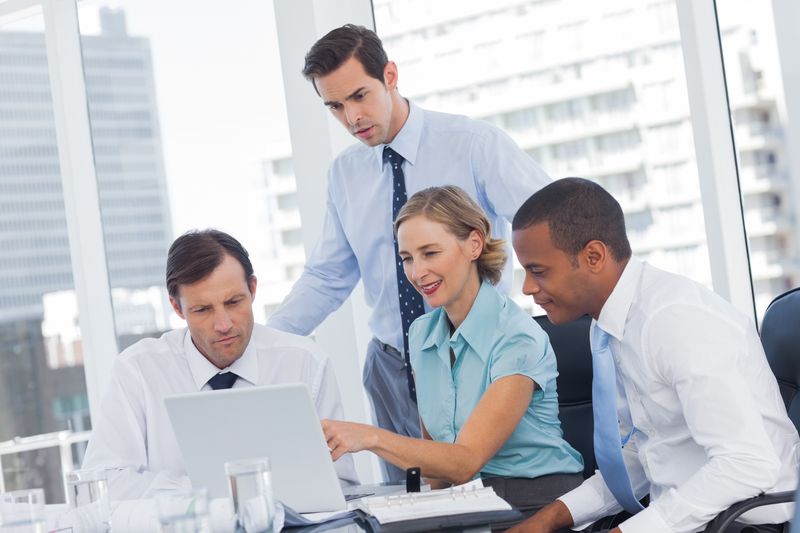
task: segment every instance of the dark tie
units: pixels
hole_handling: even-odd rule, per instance
[[[406,371],[410,396],[412,400],[416,403],[416,392],[413,378],[408,349],[408,333],[411,323],[418,317],[424,314],[423,297],[417,292],[405,276],[402,261],[399,255],[397,239],[395,235],[394,240],[395,259],[403,337],[404,364]],[[397,217],[398,213],[407,200],[406,186],[402,166],[404,158],[388,146],[384,148],[383,157],[384,162],[391,164],[393,177],[392,214],[393,221]]]
[[[207,382],[213,390],[226,389],[230,389],[235,383],[239,376],[233,372],[228,372],[224,373],[219,373],[214,376]]]

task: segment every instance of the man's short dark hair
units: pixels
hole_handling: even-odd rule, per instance
[[[518,231],[543,222],[548,224],[551,238],[555,247],[565,252],[574,258],[591,240],[603,241],[609,249],[613,258],[618,261],[628,259],[632,253],[626,232],[624,215],[618,202],[604,189],[598,184],[582,178],[571,177],[554,181],[531,196],[519,209],[513,218],[512,229]]]
[[[243,268],[246,282],[250,281],[253,276],[253,269],[248,253],[238,240],[226,233],[215,229],[191,230],[178,237],[169,248],[166,269],[166,284],[169,296],[178,299],[180,285],[192,284],[203,279],[212,273],[223,261],[225,256],[229,255],[238,261]]]
[[[352,57],[356,58],[362,65],[369,76],[384,82],[384,68],[389,60],[380,39],[375,32],[362,26],[347,24],[331,31],[317,41],[305,56],[305,63],[302,73],[316,88],[315,79],[333,72]]]

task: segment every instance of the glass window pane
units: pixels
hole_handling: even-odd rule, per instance
[[[800,284],[800,246],[795,207],[791,199],[792,190],[800,187],[800,169],[791,168],[788,157],[786,99],[781,75],[772,6],[770,1],[738,2],[719,0],[717,6],[731,113],[738,159],[740,184],[757,309],[759,320],[771,300],[776,296]]]
[[[286,233],[294,256],[303,262],[302,247],[296,251],[292,230],[299,231],[290,153],[284,147],[274,162],[271,147],[288,138],[277,46],[271,2],[249,1],[226,7],[222,17],[218,5],[184,1],[135,0],[78,4],[81,37],[98,183],[117,334],[120,350],[144,336],[158,336],[165,330],[185,325],[172,311],[163,285],[167,250],[174,237],[189,229],[215,227],[233,234],[249,251],[260,283],[255,308],[257,321],[265,320],[265,310],[281,300],[283,294],[270,290],[270,284],[284,281],[285,267],[275,245]],[[285,225],[273,227],[275,217]],[[193,24],[185,24],[189,13]]]
[[[61,467],[71,468],[79,463],[85,447],[85,436],[73,447],[53,432],[89,430],[91,426],[83,367],[83,354],[70,257],[44,35],[44,24],[41,9],[15,13],[0,20],[0,379],[0,458],[2,462],[2,485],[6,490],[43,487],[48,503],[64,502]],[[61,457],[72,457],[73,465],[61,465]]]
[[[149,40],[127,35],[124,11],[103,9],[96,13],[100,31],[96,34],[82,34],[81,42],[95,161],[108,267],[119,347],[123,349],[143,336],[156,335],[168,329],[169,306],[162,291],[166,251],[171,241],[172,232],[165,175],[159,118],[154,85],[152,61]]]
[[[464,114],[491,122],[509,133],[554,178],[578,175],[599,182],[618,199],[624,210],[634,254],[658,266],[685,275],[710,286],[711,278],[675,0],[633,2],[629,0],[520,2],[374,0],[376,26],[391,59],[397,61],[401,75],[401,93],[427,109]],[[528,307],[532,299],[521,297],[519,273],[512,294]]]

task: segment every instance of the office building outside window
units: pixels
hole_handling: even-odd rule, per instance
[[[744,221],[748,239],[750,262],[759,319],[772,298],[800,284],[800,229],[797,224],[798,206],[791,198],[800,198],[800,168],[794,168],[790,162],[787,129],[789,125],[785,92],[778,51],[772,2],[735,2],[723,0],[716,3],[721,32],[722,49],[728,86],[729,102],[739,166],[739,175],[745,211]]]
[[[577,175],[600,183],[619,200],[625,213],[632,246],[635,254],[655,265],[712,285],[676,8],[673,0],[634,2],[619,0],[603,2],[569,0],[541,2],[427,2],[416,0],[374,0],[377,31],[401,72],[400,92],[425,108],[469,115],[492,123],[505,130],[555,178]],[[750,143],[738,142],[741,185],[750,238],[757,306],[760,314],[771,297],[798,282],[797,257],[785,260],[796,231],[788,223],[792,208],[781,200],[787,179],[780,171],[781,127],[772,90],[780,85],[773,67],[760,60],[763,51],[751,41],[757,20],[731,5],[729,16],[720,20],[737,137]],[[514,292],[518,296],[522,273],[518,272]]]
[[[10,21],[0,19],[0,460],[1,467],[0,491],[42,486],[49,502],[64,501],[61,467],[71,469],[79,460],[85,445],[86,433],[91,427],[83,367],[83,352],[74,299],[74,287],[65,215],[44,34],[44,22],[40,10]]]

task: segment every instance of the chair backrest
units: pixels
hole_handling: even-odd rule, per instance
[[[796,427],[800,431],[800,396],[797,392],[800,388],[800,286],[775,298],[768,307],[763,317],[761,329],[761,340],[770,366],[777,379],[782,396],[790,418]]]
[[[556,356],[559,374],[557,381],[559,404],[559,416],[565,439],[582,454],[584,461],[584,477],[591,476],[596,468],[593,447],[592,378],[592,358],[589,337],[591,317],[584,316],[575,321],[561,325],[553,325],[546,316],[533,317],[548,335]]]

